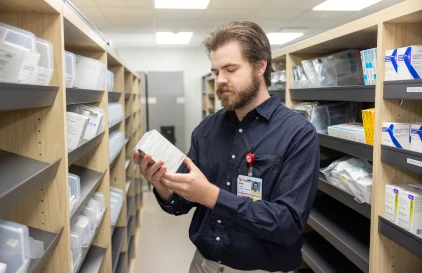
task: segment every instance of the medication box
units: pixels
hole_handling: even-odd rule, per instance
[[[144,134],[144,135],[135,147],[133,151],[138,150],[141,154],[142,157],[146,154],[152,154],[152,161],[155,162],[162,160],[170,173],[175,173],[179,168],[182,164],[186,156],[177,148],[164,137],[156,130],[153,130]]]
[[[374,143],[374,137],[375,129],[374,131],[375,117],[375,108],[371,108],[371,109],[362,110],[362,117],[365,135],[366,144],[373,145]]]
[[[410,130],[410,143],[409,148],[410,150],[415,152],[422,153],[422,123],[418,123],[416,124],[412,124]]]
[[[397,49],[393,49],[391,50],[387,50],[385,53],[385,77],[384,81],[393,81],[397,80],[398,74],[398,51]]]
[[[375,47],[374,49],[370,49],[366,50],[360,52],[361,56],[364,79],[365,85],[375,85],[376,81],[376,68],[377,54],[377,50]]]
[[[410,124],[402,123],[395,123],[385,122],[384,124],[383,122],[382,133],[382,144],[387,146],[404,149],[409,149],[409,136]]]
[[[398,207],[399,203],[398,200],[399,196],[399,192],[401,191],[403,185],[396,185],[388,184],[386,185],[385,194],[385,208],[384,217],[388,220],[392,222],[397,224],[398,222]]]
[[[74,85],[75,87],[83,89],[98,90],[104,90],[105,82],[105,74],[106,74],[104,70],[106,70],[104,66],[100,61],[93,59],[77,55],[76,55],[76,77]],[[102,76],[102,84],[100,83]]]
[[[67,136],[68,152],[70,152],[79,147],[82,143],[83,137],[86,131],[88,124],[89,118],[87,117],[70,112],[67,112]]]
[[[417,185],[405,185],[399,193],[398,225],[401,227],[422,238],[422,184]]]
[[[420,79],[422,75],[422,45],[415,46],[411,46],[407,47],[399,48],[397,53],[398,55],[398,69],[397,80],[405,80]]]
[[[65,51],[65,60],[66,70],[65,74],[66,80],[66,87],[69,88],[73,88],[74,86],[75,81],[76,77],[76,58],[75,54],[71,53],[72,52]]]
[[[35,67],[34,77],[32,79],[31,84],[42,85],[49,85],[54,71],[54,59],[53,48],[52,44],[48,41],[38,38],[37,39],[36,43],[37,45],[37,49],[40,56],[38,66]]]

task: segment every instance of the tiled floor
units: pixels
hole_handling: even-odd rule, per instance
[[[143,207],[142,225],[139,246],[137,253],[135,268],[134,272],[139,273],[187,273],[195,250],[194,246],[189,239],[188,235],[188,231],[193,213],[193,209],[189,215],[175,217],[164,212],[158,205],[152,192],[144,192],[143,197]]]

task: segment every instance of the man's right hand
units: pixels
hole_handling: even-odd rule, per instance
[[[146,180],[153,185],[163,201],[166,201],[170,199],[173,193],[173,192],[163,185],[160,180],[161,178],[167,170],[167,167],[165,166],[163,161],[159,161],[152,165],[149,164],[152,158],[151,154],[146,154],[143,159],[139,151],[135,151],[133,156],[135,163],[139,165],[141,175],[143,175]]]

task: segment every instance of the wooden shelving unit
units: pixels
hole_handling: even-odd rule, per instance
[[[305,244],[302,250],[304,260],[314,272],[329,272],[412,273],[422,272],[422,260],[419,247],[421,240],[384,219],[385,184],[399,184],[420,183],[422,177],[420,167],[408,164],[407,158],[418,160],[422,155],[382,146],[381,133],[382,123],[387,121],[413,123],[422,121],[422,98],[419,93],[407,93],[407,87],[421,86],[421,80],[409,81],[384,82],[384,63],[386,50],[422,43],[422,0],[408,0],[377,13],[273,52],[273,61],[286,62],[286,106],[290,107],[301,101],[311,100],[338,101],[357,101],[374,104],[376,109],[375,142],[373,147],[337,139],[319,134],[321,148],[365,158],[373,162],[372,204],[363,204],[358,202],[350,195],[334,187],[321,178],[319,188],[323,193],[333,198],[331,206],[315,206],[308,223],[316,232],[305,235]],[[293,72],[292,67],[305,60],[349,49],[363,50],[376,47],[378,52],[377,67],[377,80],[375,86],[357,87],[292,89]],[[365,223],[356,236],[355,231],[339,222],[341,217],[332,217],[329,213],[335,205],[338,214],[345,213],[352,215],[357,223]],[[369,249],[365,249],[369,241]],[[321,157],[322,163],[325,158]]]
[[[100,192],[105,195],[106,210],[89,248],[84,250],[83,260],[76,271],[93,273],[97,272],[108,273],[113,271],[112,256],[113,243],[110,222],[110,187],[116,187],[126,192],[126,181],[131,180],[128,196],[136,197],[135,186],[135,178],[141,178],[135,172],[132,159],[129,166],[126,170],[126,159],[132,157],[132,148],[141,135],[141,80],[138,74],[129,69],[114,50],[110,48],[100,36],[69,4],[59,0],[1,0],[0,5],[0,22],[8,24],[33,32],[36,36],[51,42],[54,48],[54,65],[55,69],[50,86],[46,87],[9,84],[0,84],[0,173],[5,172],[10,182],[15,182],[15,186],[5,184],[0,199],[2,218],[29,226],[31,234],[34,238],[45,241],[46,251],[42,257],[31,262],[31,272],[72,273],[70,257],[70,227],[76,215],[94,192]],[[67,152],[66,117],[66,105],[88,103],[105,110],[105,124],[108,124],[108,104],[110,100],[125,105],[126,120],[120,122],[113,130],[125,133],[128,138],[124,148],[119,154],[112,167],[109,162],[109,129],[69,154]],[[92,90],[67,89],[64,76],[64,50],[99,60],[105,64],[114,74],[115,85],[113,90],[96,91]],[[125,257],[136,257],[136,248],[129,256],[128,249],[133,234],[126,234],[128,220],[125,201],[115,229],[122,232],[116,256],[120,258],[116,264],[125,265],[118,269],[125,273],[134,260]],[[67,180],[69,172],[77,173],[81,176],[82,203],[73,217],[69,209]],[[133,233],[139,234],[140,222],[135,225],[131,221]],[[130,214],[141,215],[140,207],[134,207]]]
[[[215,80],[215,76],[211,75],[207,75],[209,76],[204,76],[203,80],[205,86],[202,87],[206,88],[203,90],[202,97],[202,105],[203,117],[205,117],[216,112],[218,101],[217,95],[216,95],[215,91],[216,85]]]

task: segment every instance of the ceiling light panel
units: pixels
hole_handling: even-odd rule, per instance
[[[157,32],[156,35],[156,42],[157,44],[168,45],[178,45],[189,44],[193,34],[192,32],[180,32],[176,33],[170,32]]]
[[[270,44],[275,45],[281,45],[287,43],[300,37],[303,36],[303,33],[299,32],[294,33],[280,33],[275,32],[271,33],[268,33],[267,36],[270,42]]]
[[[207,8],[210,1],[211,0],[155,0],[155,8],[158,9],[205,9]]]

